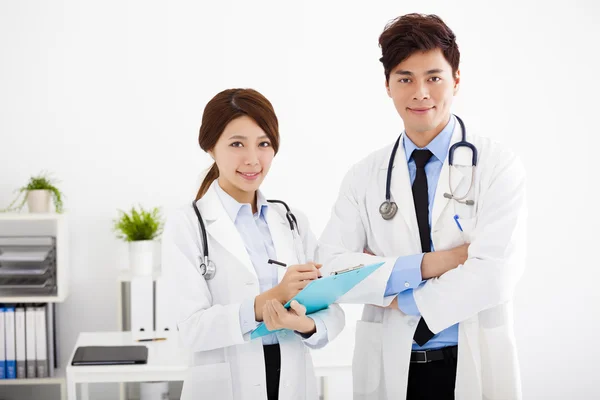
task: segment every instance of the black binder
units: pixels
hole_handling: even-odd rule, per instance
[[[148,348],[145,346],[83,346],[77,348],[72,363],[73,366],[93,365],[118,365],[147,364]]]

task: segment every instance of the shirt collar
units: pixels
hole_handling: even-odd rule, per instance
[[[409,160],[414,150],[419,149],[419,150],[426,149],[430,150],[433,155],[440,161],[444,163],[447,156],[450,144],[456,123],[455,117],[451,115],[451,117],[449,121],[442,131],[424,148],[418,148],[406,134],[403,135],[403,142],[407,163]]]
[[[251,205],[247,203],[240,203],[222,189],[217,179],[212,184],[226,212],[233,222],[235,223],[238,215],[243,208],[246,208],[251,214]],[[259,189],[257,197],[257,205],[259,212],[259,216],[260,216],[266,219],[266,216],[269,204],[266,200],[261,191]]]

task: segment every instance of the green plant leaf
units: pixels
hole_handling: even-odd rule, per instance
[[[118,238],[128,242],[144,240],[153,240],[160,236],[164,227],[164,223],[160,211],[158,207],[146,211],[143,207],[139,206],[139,211],[133,206],[129,213],[122,210],[118,210],[119,216],[114,222],[113,229]]]
[[[26,185],[16,190],[18,193],[16,197],[7,208],[0,210],[0,212],[21,211],[27,200],[27,192],[33,190],[48,190],[52,192],[52,198],[53,198],[57,213],[61,213],[64,211],[63,200],[63,193],[54,185],[59,182],[52,178],[49,173],[42,171],[39,175],[31,177]],[[20,203],[15,206],[15,204],[21,197],[23,196]]]

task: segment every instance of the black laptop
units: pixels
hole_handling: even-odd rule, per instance
[[[72,363],[73,366],[91,365],[118,365],[147,364],[148,348],[141,345],[139,346],[83,346],[77,348]]]

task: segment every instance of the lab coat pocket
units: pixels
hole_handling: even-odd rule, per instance
[[[511,309],[506,303],[501,305],[479,312],[479,339],[481,350],[481,369],[483,392],[491,398],[505,398],[516,399],[520,398],[518,387],[513,384],[519,381],[518,356],[517,358],[515,339],[512,331],[511,322],[513,318]]]
[[[463,243],[471,243],[473,240],[473,235],[476,223],[476,217],[468,218],[461,218],[459,217],[457,221],[462,229],[461,232],[457,225],[457,229],[461,236]]]
[[[317,398],[317,380],[314,369],[312,358],[310,351],[305,354],[305,373],[306,379],[305,383],[306,393],[306,399]]]
[[[233,400],[231,372],[229,362],[224,363],[210,364],[193,366],[187,371],[180,399],[182,400],[215,399],[224,400]]]
[[[366,395],[376,394],[378,390],[381,379],[382,359],[382,340],[383,324],[363,321],[357,321],[355,341],[355,349],[353,359],[353,389],[355,394]]]
[[[448,214],[444,217],[442,222],[436,225],[432,232],[432,236],[434,247],[436,251],[452,249],[466,243],[471,243],[473,239],[473,233],[476,221],[476,217],[468,218],[464,218],[461,216],[455,219],[455,214]]]

